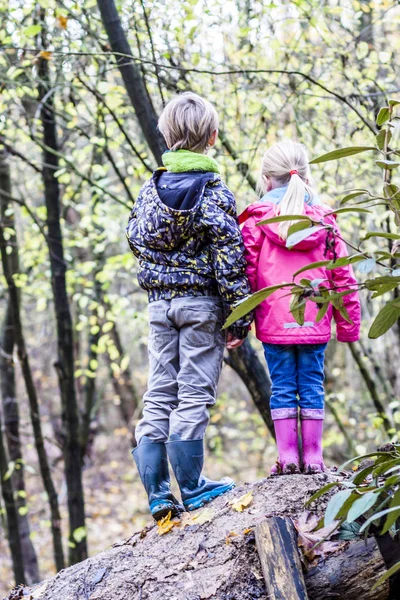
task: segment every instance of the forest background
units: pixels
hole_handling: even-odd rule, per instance
[[[2,271],[0,293],[1,349],[1,417],[0,592],[6,593],[16,579],[33,583],[145,526],[149,519],[146,500],[129,452],[147,378],[147,300],[136,281],[136,260],[128,249],[125,231],[128,216],[141,185],[159,163],[164,144],[155,131],[156,118],[166,101],[179,91],[191,90],[205,96],[216,106],[221,120],[219,141],[212,153],[221,166],[223,178],[236,196],[239,212],[256,199],[255,186],[262,155],[268,144],[287,137],[303,142],[313,158],[338,147],[372,145],[379,108],[390,98],[400,98],[400,8],[397,1],[306,0],[279,2],[244,0],[186,0],[173,3],[162,0],[110,1],[0,1],[0,191]],[[400,421],[400,322],[377,340],[368,339],[369,326],[387,300],[398,297],[398,287],[373,301],[368,292],[362,292],[363,331],[360,343],[348,345],[330,342],[326,364],[327,415],[324,442],[326,463],[332,466],[355,454],[362,454],[389,440]],[[276,457],[267,405],[269,384],[259,343],[252,336],[241,353],[228,354],[207,434],[208,475],[230,475],[238,481],[251,481],[266,476]],[[314,166],[312,171],[321,199],[335,209],[350,188],[377,189],[383,175],[372,154],[367,153]],[[371,213],[344,213],[338,216],[345,238],[357,247],[368,232],[379,230],[388,236],[363,242],[363,251],[391,250],[396,226],[388,207],[380,206]],[[372,259],[354,266],[359,280],[386,272]],[[393,120],[393,142],[399,141],[397,121]]]

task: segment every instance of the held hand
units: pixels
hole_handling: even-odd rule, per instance
[[[232,334],[228,333],[226,344],[226,346],[228,350],[232,350],[238,348],[243,344],[245,340],[243,339],[239,339],[235,338]]]

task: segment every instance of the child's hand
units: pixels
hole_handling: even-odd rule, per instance
[[[228,333],[227,337],[226,346],[228,350],[232,350],[238,348],[243,344],[245,340],[236,338],[230,333]]]

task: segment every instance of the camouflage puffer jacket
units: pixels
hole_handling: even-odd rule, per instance
[[[148,292],[149,301],[186,296],[220,296],[228,313],[233,305],[251,293],[245,270],[246,266],[242,237],[237,220],[235,199],[218,174],[199,172],[187,174],[190,179],[183,205],[188,207],[188,192],[192,195],[189,209],[176,209],[176,201],[171,202],[163,190],[170,186],[163,184],[169,178],[185,177],[185,173],[177,175],[160,169],[155,172],[151,178],[142,188],[130,216],[127,231],[127,236],[131,250],[139,260],[138,279],[140,286]],[[237,339],[246,337],[252,317],[248,315],[228,329]]]

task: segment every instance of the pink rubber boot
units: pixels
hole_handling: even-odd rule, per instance
[[[315,474],[324,472],[325,466],[323,461],[322,450],[323,419],[301,419],[301,425],[302,439],[303,467],[304,473],[311,474]]]
[[[278,419],[274,421],[274,425],[276,437],[276,441],[279,455],[276,466],[271,469],[271,475],[290,474],[300,473],[300,458],[298,444],[298,423],[297,418]]]

